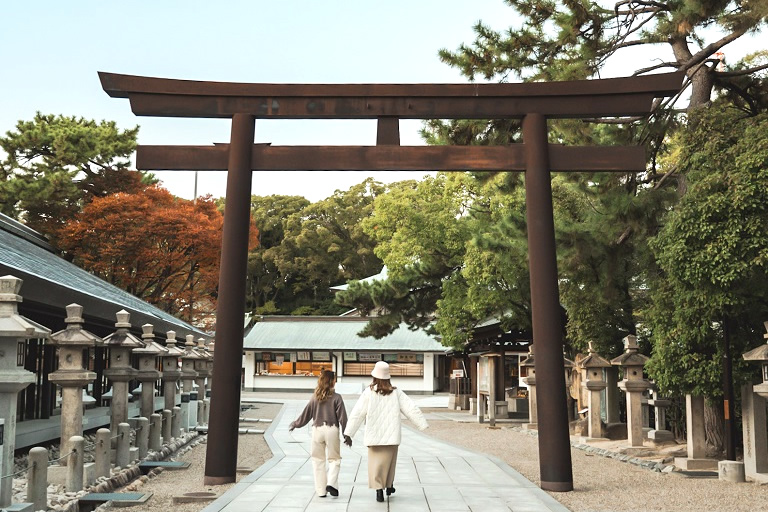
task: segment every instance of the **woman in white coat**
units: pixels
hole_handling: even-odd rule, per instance
[[[368,462],[369,488],[376,489],[376,499],[380,502],[384,502],[384,489],[388,497],[396,491],[393,486],[398,448],[401,441],[401,412],[421,430],[425,430],[428,425],[421,411],[409,397],[391,384],[389,365],[383,361],[378,361],[371,373],[374,381],[362,393],[349,416],[344,435],[352,437],[365,421],[364,443],[368,448]]]

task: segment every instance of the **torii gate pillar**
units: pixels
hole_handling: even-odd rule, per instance
[[[524,116],[522,125],[526,164],[525,179],[526,210],[533,337],[536,348],[535,368],[537,376],[547,376],[537,379],[537,396],[547,398],[537,401],[538,428],[540,437],[548,442],[539,444],[541,489],[553,491],[571,491],[573,487],[568,419],[567,415],[563,356],[563,326],[559,302],[554,225],[547,134],[546,117],[535,113]]]
[[[232,433],[238,431],[239,415],[229,413],[239,409],[241,386],[240,372],[231,370],[241,366],[244,330],[242,320],[245,315],[245,295],[248,249],[250,218],[250,199],[252,180],[251,155],[255,131],[255,116],[243,114],[235,114],[232,119],[232,126],[228,168],[217,309],[216,348],[213,373],[217,376],[216,386],[212,388],[211,407],[209,422],[209,431]],[[236,435],[217,436],[218,443],[207,443],[205,485],[219,485],[233,482],[236,469],[238,439]]]

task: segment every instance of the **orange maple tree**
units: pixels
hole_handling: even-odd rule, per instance
[[[60,229],[59,247],[71,256],[74,262],[90,272],[171,314],[202,328],[211,329],[216,303],[223,216],[210,196],[198,199],[197,203],[176,197],[164,188],[151,186],[138,193],[118,193],[94,199],[78,214]],[[252,225],[250,246],[256,247],[258,238],[258,232]]]

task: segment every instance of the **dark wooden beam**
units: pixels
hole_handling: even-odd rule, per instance
[[[128,98],[135,114],[149,116],[186,117],[231,117],[235,114],[242,113],[261,118],[312,119],[371,119],[385,117],[407,119],[440,119],[517,118],[533,112],[553,118],[644,115],[650,111],[653,98],[674,94],[681,88],[683,73],[670,73],[636,77],[545,83],[479,84],[257,84],[176,80],[105,73],[99,72],[102,86],[110,96]]]
[[[515,144],[507,146],[281,146],[253,145],[251,162],[252,170],[278,170],[375,171],[390,170],[415,171],[525,171],[525,144]],[[604,147],[576,147],[549,145],[550,169],[555,172],[574,171],[643,171],[646,165],[645,150],[640,146]],[[142,145],[137,147],[137,168],[143,170],[227,170],[228,144],[219,144],[214,146],[154,146]]]

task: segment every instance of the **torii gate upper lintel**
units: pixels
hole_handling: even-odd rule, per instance
[[[228,170],[217,318],[216,355],[204,484],[211,485],[235,482],[245,284],[252,170],[400,170],[525,171],[533,333],[536,345],[541,489],[569,492],[573,487],[562,353],[563,344],[558,291],[550,171],[602,170],[639,171],[646,167],[643,147],[568,147],[547,144],[547,118],[583,118],[648,115],[653,99],[678,93],[685,75],[680,72],[636,77],[548,83],[482,84],[257,84],[191,81],[99,73],[103,88],[112,97],[128,98],[134,114],[150,116],[232,118],[231,143],[211,146],[138,146],[137,165],[139,169]],[[496,118],[522,118],[523,143],[506,146],[451,146],[399,147],[398,119],[492,119]],[[377,146],[273,146],[254,143],[255,119],[378,119]]]

